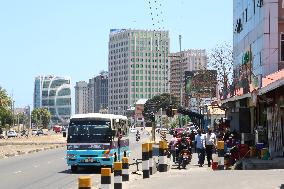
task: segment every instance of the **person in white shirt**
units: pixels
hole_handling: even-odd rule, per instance
[[[216,137],[217,136],[213,133],[211,127],[210,129],[209,127],[208,132],[205,136],[205,142],[206,154],[208,163],[208,167],[212,166],[211,165],[212,155],[213,151],[213,147],[216,146],[216,141],[217,143]]]
[[[201,168],[202,167],[204,163],[205,155],[205,137],[202,133],[201,130],[196,131],[199,133],[195,136],[196,151],[197,149],[198,156],[198,160],[199,158],[198,163]]]

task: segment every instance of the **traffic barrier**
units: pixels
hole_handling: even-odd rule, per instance
[[[101,189],[111,189],[111,168],[102,168],[101,171]]]
[[[212,168],[213,170],[217,170],[218,168],[218,156],[216,154],[212,154]]]
[[[220,170],[224,170],[224,157],[225,153],[224,148],[224,141],[218,141],[218,146],[217,144],[218,150],[218,169]]]
[[[114,162],[114,189],[122,189],[122,162]]]
[[[153,173],[153,143],[149,143],[149,170],[151,176]]]
[[[143,144],[142,145],[142,167],[143,175],[143,179],[148,178],[150,178],[149,165],[149,143],[145,143]]]
[[[159,172],[167,172],[167,142],[165,141],[160,141],[159,144],[159,167],[158,165]]]
[[[91,189],[92,185],[91,177],[89,176],[80,176],[78,179],[78,189]]]
[[[123,183],[125,181],[129,181],[129,164],[128,157],[123,157],[122,160],[122,179]]]

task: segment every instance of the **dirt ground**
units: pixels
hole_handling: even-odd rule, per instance
[[[51,135],[41,136],[35,136],[23,137],[4,139],[0,139],[0,159],[28,153],[34,153],[39,151],[52,149],[66,146],[66,138],[62,137],[62,134],[49,134]]]

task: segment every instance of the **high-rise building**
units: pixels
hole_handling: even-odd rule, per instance
[[[95,90],[94,92],[95,88],[95,78],[91,78],[90,80],[89,78],[88,89],[88,113],[93,113],[95,112],[94,107],[94,100]]]
[[[108,72],[101,72],[100,75],[96,76],[94,79],[94,110],[95,112],[99,112],[108,108]]]
[[[46,108],[50,111],[51,115],[51,120],[52,124],[61,124],[65,125],[68,124],[70,116],[71,116],[71,91],[70,78],[68,77],[62,77],[50,75],[46,76],[39,76],[35,78],[34,89],[34,108],[38,108],[42,107]]]
[[[77,114],[81,114],[88,113],[88,83],[84,81],[78,81],[80,82],[76,82],[75,91],[75,113]]]
[[[233,42],[234,58],[233,56],[234,66],[234,84],[235,90],[242,89],[243,93],[247,93],[253,90],[252,86],[257,87],[252,85],[260,85],[261,78],[279,70],[284,68],[284,5],[283,1],[277,0],[256,0],[252,1],[242,0],[233,0],[233,19],[234,25]]]
[[[171,94],[179,100],[180,100],[180,94],[181,90],[180,90],[182,87],[183,101],[185,101],[185,86],[184,88],[185,80],[185,73],[186,71],[190,71],[203,70],[207,68],[207,64],[208,58],[205,50],[203,49],[190,49],[192,50],[187,50],[175,53],[171,53],[170,58],[171,56],[171,68],[170,72],[171,78],[170,76]]]
[[[151,98],[155,95],[167,92],[169,92],[169,66],[170,62],[168,57],[170,45],[169,32],[165,31],[134,30],[130,29],[120,29],[118,30],[111,30],[109,37],[109,59],[108,63],[109,73],[109,85],[108,92],[109,96],[108,101],[109,113],[120,114],[125,114],[129,106],[133,105],[138,99],[145,98]]]
[[[77,82],[75,88],[75,94],[76,96],[75,101],[75,105],[76,113],[97,113],[101,112],[106,113],[108,109],[108,73],[104,71],[97,76],[93,78],[89,79],[89,83],[85,82],[86,81]]]

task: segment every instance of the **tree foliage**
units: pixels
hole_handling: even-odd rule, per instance
[[[229,83],[231,83],[233,70],[233,52],[232,45],[226,42],[218,45],[211,51],[209,59],[210,61],[210,67],[213,69],[217,70],[217,80],[218,82],[222,87],[227,86],[228,86]]]
[[[11,109],[12,101],[10,97],[7,94],[6,90],[4,89],[0,86],[0,123],[1,127],[3,127],[7,124],[11,125],[13,118]]]
[[[45,108],[37,108],[33,110],[31,114],[32,123],[33,123],[38,127],[40,127],[47,128],[49,124],[51,119],[51,115],[49,111]]]
[[[172,108],[178,108],[179,104],[179,103],[176,97],[172,96],[168,93],[162,93],[164,94],[157,95],[150,99],[145,103],[144,108],[143,115],[146,120],[149,120],[149,115],[151,112],[156,113],[162,108],[164,110],[165,110],[172,105]]]

